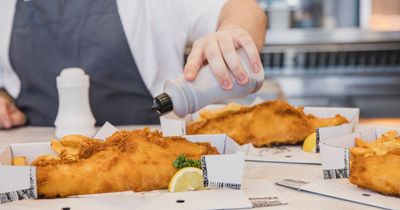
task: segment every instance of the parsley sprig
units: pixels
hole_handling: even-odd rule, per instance
[[[186,158],[186,156],[182,154],[177,157],[177,159],[173,162],[173,166],[178,169],[179,169],[187,167],[193,167],[200,168],[201,166],[201,161],[199,160],[194,160]]]

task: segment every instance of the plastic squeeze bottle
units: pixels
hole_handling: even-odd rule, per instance
[[[233,81],[233,88],[230,90],[225,90],[220,87],[217,80],[211,70],[209,65],[204,66],[199,72],[195,80],[193,81],[187,81],[182,74],[173,79],[167,80],[164,84],[164,93],[161,94],[154,98],[154,103],[152,109],[155,110],[161,114],[165,114],[173,111],[178,117],[184,117],[188,114],[192,114],[207,105],[220,101],[232,98],[238,98],[246,96],[259,90],[262,86],[264,79],[264,69],[260,66],[261,70],[257,73],[252,72],[246,52],[242,49],[238,49],[237,52],[239,56],[239,59],[243,67],[249,78],[247,84],[243,85],[238,84],[231,74],[231,78]]]
[[[68,68],[63,70],[56,79],[59,99],[59,104],[57,116],[55,122],[56,131],[55,132],[56,137],[59,138],[69,134],[78,134],[91,137],[95,134],[95,119],[92,113],[89,102],[89,77],[81,68]]]

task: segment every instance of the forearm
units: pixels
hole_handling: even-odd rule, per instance
[[[258,3],[254,0],[229,0],[222,9],[221,14],[219,19],[218,30],[223,30],[223,29],[232,27],[239,26],[246,30],[250,35],[253,39],[258,49],[261,50],[264,44],[266,29],[267,20],[264,11],[259,7]]]

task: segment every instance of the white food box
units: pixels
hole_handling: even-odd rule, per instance
[[[241,190],[223,189],[216,190],[210,190],[175,193],[168,193],[164,191],[152,191],[144,193],[135,193],[131,191],[101,194],[95,194],[76,197],[72,197],[52,199],[24,200],[0,204],[0,209],[15,210],[40,209],[41,210],[60,210],[67,207],[73,210],[89,210],[93,209],[98,210],[130,210],[134,209],[147,210],[161,209],[166,210],[171,210],[204,209],[239,209],[248,208],[252,205],[247,198],[246,194]],[[228,197],[230,202],[226,202],[226,197]]]
[[[358,131],[358,132],[335,138],[327,140],[321,144],[321,153],[323,174],[323,178],[308,180],[303,178],[291,179],[286,179],[276,184],[291,188],[310,192],[349,201],[382,208],[391,209],[400,209],[400,198],[390,196],[386,196],[368,189],[362,189],[351,183],[348,180],[350,173],[349,160],[350,156],[349,149],[355,145],[355,139],[360,138],[367,141],[372,141],[378,138],[385,132],[389,130],[397,130],[400,134],[400,129],[378,127]]]
[[[191,198],[187,200],[185,205],[180,205],[184,210],[184,206],[191,205],[195,206],[202,202],[205,203],[202,209],[251,208],[252,204],[247,197],[241,190],[243,180],[244,160],[244,153],[240,151],[241,147],[239,145],[224,134],[219,134],[215,135],[201,135],[185,136],[189,141],[196,142],[208,142],[217,149],[222,155],[207,155],[202,157],[203,180],[206,186],[213,189],[228,188],[236,189],[237,192],[231,192],[227,194],[219,191],[214,192],[214,196],[219,195],[222,200],[230,193],[237,200],[233,203],[225,202],[211,202],[207,195],[203,195],[206,191],[202,193],[196,192],[170,193],[166,196],[163,196],[163,202],[173,202],[185,196],[189,198],[194,196],[198,198],[194,200],[190,203]],[[0,154],[0,172],[1,176],[0,183],[0,203],[5,203],[11,201],[30,199],[37,199],[36,173],[34,166],[11,166],[12,158],[18,156],[25,156],[29,165],[36,157],[45,154],[55,154],[52,150],[49,142],[41,142],[39,143],[30,143],[12,144],[6,147]],[[107,122],[99,131],[94,138],[104,139],[113,133],[118,130]],[[202,196],[207,200],[201,201]]]
[[[350,122],[339,126],[325,127],[316,130],[317,136],[317,152],[313,153],[303,152],[301,145],[274,146],[274,147],[255,148],[250,144],[242,145],[242,151],[246,151],[245,160],[250,161],[273,162],[288,163],[311,164],[321,164],[321,160],[319,152],[319,143],[332,138],[349,134],[355,131],[359,118],[359,108],[312,107],[304,107],[304,112],[307,114],[312,114],[318,117],[334,117],[337,113],[343,116]],[[161,127],[165,136],[173,136],[186,135],[186,127],[188,123],[198,118],[200,111],[183,119],[170,114],[160,117]],[[205,109],[210,110],[224,107],[226,105],[210,105],[204,108]],[[258,101],[252,104],[261,103]]]
[[[288,204],[287,202],[272,183],[266,180],[252,179],[244,179],[243,186],[243,190],[222,189],[202,191],[195,191],[187,193],[167,193],[162,190],[135,193],[131,191],[112,193],[95,194],[75,196],[66,198],[54,199],[28,200],[24,200],[6,203],[1,206],[9,210],[34,209],[49,210],[60,209],[68,207],[74,210],[85,210],[90,209],[103,210],[124,210],[139,209],[143,210],[148,209],[161,209],[165,210],[170,209],[233,209],[241,207],[247,200],[244,195],[248,197],[254,207],[264,207],[282,205]],[[180,202],[176,201],[178,196]]]

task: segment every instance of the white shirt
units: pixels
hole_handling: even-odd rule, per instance
[[[183,72],[185,46],[202,36],[208,33],[216,30],[217,25],[220,12],[227,0],[116,0],[122,23],[129,45],[143,81],[153,96],[157,95],[162,92],[162,88],[164,81]],[[9,49],[11,32],[15,9],[16,0],[0,0],[0,88],[5,88],[12,96],[16,98],[20,91],[21,86],[20,81],[11,66],[9,56]]]

